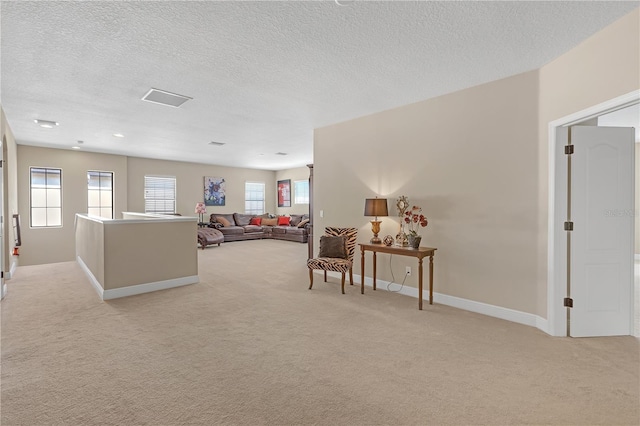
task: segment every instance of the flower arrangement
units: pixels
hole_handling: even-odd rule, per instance
[[[409,210],[404,213],[404,223],[405,223],[410,235],[417,236],[419,227],[425,227],[428,225],[428,221],[426,217],[422,214],[422,207],[414,206]]]

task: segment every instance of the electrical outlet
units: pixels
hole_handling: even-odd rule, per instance
[[[407,276],[411,276],[411,267],[407,266],[406,267],[406,274]]]

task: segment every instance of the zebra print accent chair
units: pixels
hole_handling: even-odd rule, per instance
[[[324,281],[327,282],[327,271],[340,272],[342,276],[341,283],[342,294],[345,294],[344,285],[345,287],[345,273],[349,272],[350,285],[353,285],[353,273],[352,268],[357,236],[357,228],[345,228],[325,227],[325,236],[346,236],[346,247],[347,259],[341,258],[319,257],[306,260],[309,271],[310,284],[309,289],[312,289],[313,283],[313,269],[324,270]]]

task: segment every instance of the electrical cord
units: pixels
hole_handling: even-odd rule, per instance
[[[400,292],[403,288],[406,278],[409,274],[409,272],[405,273],[402,283],[399,284],[395,282],[395,278],[393,272],[391,264],[392,256],[394,255],[390,254],[389,259],[389,268],[391,272],[392,280],[392,281],[387,284],[387,291],[392,292]],[[397,284],[401,287],[397,290],[390,290],[390,286],[393,284]]]

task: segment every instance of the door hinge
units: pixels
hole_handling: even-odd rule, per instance
[[[564,147],[565,153],[565,154],[569,155],[574,153],[574,145],[567,145]]]
[[[571,221],[567,221],[565,222],[564,223],[564,230],[567,231],[573,231],[573,222]]]
[[[564,307],[574,308],[573,307],[573,299],[571,298],[564,298]]]

